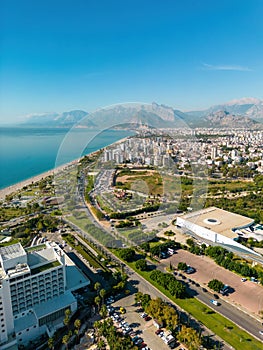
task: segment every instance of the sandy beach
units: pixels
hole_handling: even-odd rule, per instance
[[[35,182],[37,182],[51,175],[57,174],[59,172],[67,168],[68,167],[78,163],[80,159],[78,159],[71,162],[53,169],[27,179],[15,184],[0,190],[0,200],[4,200],[6,196],[10,194],[20,190],[25,186],[27,186]]]
[[[79,158],[68,163],[55,168],[40,174],[27,179],[13,185],[12,185],[0,190],[0,200],[4,200],[6,196],[10,194],[20,190],[25,186],[27,186],[35,182],[37,182],[51,175],[54,175],[63,170],[79,162],[81,158]],[[125,137],[104,147],[104,148],[112,146],[115,144],[118,144],[123,142],[127,140],[128,138],[129,137]],[[87,155],[91,155],[94,154],[99,151],[97,150]]]

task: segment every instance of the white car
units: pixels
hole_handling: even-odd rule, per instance
[[[263,330],[261,330],[260,329],[259,334],[263,336]]]

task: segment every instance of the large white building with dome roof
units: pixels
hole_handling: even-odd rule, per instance
[[[234,247],[248,252],[246,253],[258,255],[259,254],[243,245],[238,242],[239,238],[244,237],[244,231],[254,227],[254,220],[250,218],[215,207],[210,207],[198,211],[192,212],[182,216],[178,216],[176,220],[176,225],[184,231],[196,234],[198,236],[202,239],[210,241],[219,245]]]

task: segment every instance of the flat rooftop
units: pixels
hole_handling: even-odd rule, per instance
[[[24,316],[21,317],[17,319],[14,319],[14,323],[15,331],[18,332],[25,330],[27,328],[29,328],[37,324],[37,319],[34,313],[32,312],[33,313],[28,313]]]
[[[205,209],[184,215],[182,218],[197,225],[205,228],[217,233],[225,236],[232,239],[237,237],[239,235],[232,230],[235,229],[247,227],[253,224],[254,220],[244,216],[237,214],[215,207],[211,207]]]
[[[66,290],[72,291],[90,285],[90,281],[74,263],[68,256],[69,255],[65,254],[66,270],[66,279],[67,283]]]
[[[12,245],[3,247],[0,248],[0,255],[3,261],[13,259],[22,256],[26,255],[26,253],[21,244],[19,243],[17,243]]]
[[[69,292],[64,294],[50,300],[34,306],[34,311],[38,319],[42,317],[46,316],[68,306],[73,303],[76,302],[76,298]]]

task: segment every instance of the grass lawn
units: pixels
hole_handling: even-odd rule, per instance
[[[44,244],[39,244],[41,245],[33,246],[25,248],[26,252],[29,252],[41,250],[46,248],[46,245]]]
[[[3,247],[15,244],[20,242],[20,240],[18,239],[11,239],[10,241],[2,243],[0,243],[0,247]]]
[[[54,261],[54,262],[49,263],[39,267],[34,268],[36,269],[31,269],[31,273],[32,275],[37,274],[46,270],[49,269],[59,266],[61,266],[61,265],[58,261]]]
[[[231,345],[234,349],[251,350],[262,350],[262,343],[254,338],[246,332],[242,330],[232,322],[227,319],[214,311],[206,305],[202,303],[198,300],[194,298],[179,299],[172,297],[168,291],[158,285],[157,283],[152,281],[149,277],[150,273],[146,271],[140,271],[135,268],[135,262],[129,263],[125,262],[134,270],[138,273],[169,298],[209,329],[220,337],[226,342]],[[117,253],[114,249],[114,253],[120,258]]]

